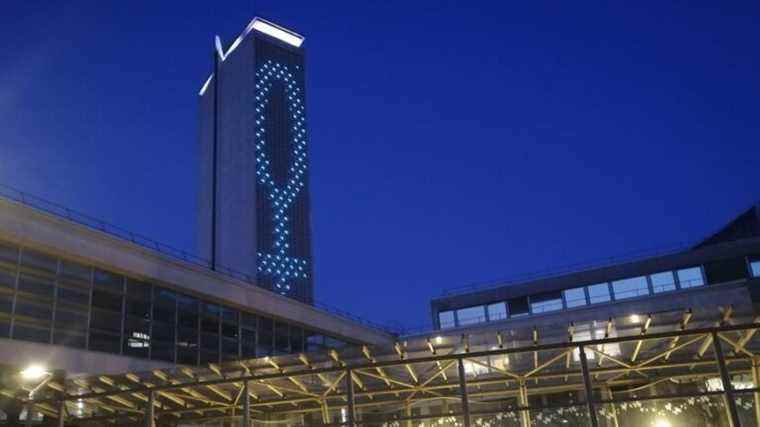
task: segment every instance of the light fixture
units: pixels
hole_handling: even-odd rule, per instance
[[[304,37],[268,21],[259,18],[255,18],[251,25],[252,28],[260,32],[268,35],[295,47],[300,47],[304,40]]]
[[[654,422],[654,427],[672,427],[672,425],[669,420],[668,420],[664,418],[657,418]]]
[[[630,315],[630,318],[629,318],[632,323],[639,323],[640,321],[640,316],[636,314],[634,314]]]
[[[435,339],[436,344],[442,344],[443,342],[443,337],[441,336],[436,336]]]
[[[42,365],[32,364],[20,372],[21,376],[24,380],[36,380],[40,379],[48,373]]]

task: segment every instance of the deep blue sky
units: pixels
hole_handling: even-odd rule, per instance
[[[442,289],[585,260],[697,239],[760,198],[760,24],[760,2],[633,2],[621,7],[620,2],[370,1],[128,1],[12,1],[3,4],[0,33],[0,181],[184,248],[194,249],[197,169],[197,92],[211,68],[212,36],[219,33],[226,42],[236,37],[255,13],[305,33],[309,59],[308,96],[317,298],[375,320],[414,326],[428,322],[428,300]]]

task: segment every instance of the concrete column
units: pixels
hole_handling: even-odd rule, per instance
[[[250,401],[249,386],[249,382],[245,380],[243,387],[244,388],[243,393],[243,406],[242,423],[243,427],[251,427],[250,410]]]
[[[528,395],[527,387],[525,381],[520,380],[518,383],[519,389],[519,405],[523,407],[529,406]],[[529,410],[525,409],[521,409],[519,414],[520,422],[521,427],[531,427],[530,414]]]
[[[352,372],[349,368],[346,372],[347,406],[347,419],[349,427],[355,427],[355,412],[354,405],[355,401],[354,396],[354,385],[352,376]]]
[[[724,392],[725,406],[727,410],[727,415],[732,427],[741,427],[730,378],[725,361],[719,337],[714,330],[712,333],[712,341],[721,376]]]
[[[458,374],[459,378],[460,394],[462,406],[463,418],[463,423],[464,427],[470,427],[471,425],[469,403],[466,385],[466,374],[464,366],[464,361],[461,357],[458,361]]]
[[[598,421],[593,398],[593,390],[590,377],[589,372],[586,354],[583,346],[578,346],[579,355],[585,390],[590,423],[592,427],[598,427]]]
[[[152,390],[149,393],[149,398],[146,409],[144,418],[145,422],[145,427],[156,427],[155,422],[155,413],[154,409],[155,405],[155,394]]]

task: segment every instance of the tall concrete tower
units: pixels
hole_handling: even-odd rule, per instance
[[[303,37],[294,32],[260,18],[255,18],[240,36],[229,45],[223,46],[219,38],[215,40],[214,71],[200,90],[200,136],[201,180],[199,200],[199,245],[202,256],[210,260],[213,269],[221,271],[232,270],[244,274],[259,286],[308,303],[313,302],[313,287],[310,208],[305,100],[305,69]]]

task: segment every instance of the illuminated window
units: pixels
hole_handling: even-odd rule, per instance
[[[567,308],[582,306],[587,305],[586,299],[585,292],[583,288],[577,288],[573,289],[564,290],[563,292]]]
[[[488,315],[489,321],[496,321],[506,319],[507,317],[506,305],[502,302],[494,304],[487,305]]]
[[[534,314],[538,314],[553,311],[560,310],[563,308],[562,301],[561,292],[552,292],[531,296],[530,298],[531,312]]]
[[[454,312],[452,311],[439,312],[439,318],[440,328],[443,329],[451,328],[455,327]]]
[[[640,276],[638,277],[624,279],[612,282],[613,291],[616,299],[617,300],[642,296],[645,296],[649,294],[648,284],[645,276]]]
[[[682,269],[677,271],[678,280],[681,289],[696,287],[704,285],[704,282],[701,270],[699,267],[691,267],[693,268]]]
[[[650,279],[652,283],[654,293],[658,293],[662,292],[675,290],[676,288],[674,275],[672,271],[668,271],[650,275]]]
[[[459,326],[463,326],[468,325],[485,322],[485,312],[483,306],[477,306],[457,310],[457,317]]]
[[[753,277],[760,277],[760,260],[753,260],[750,262],[751,272]]]
[[[607,302],[611,300],[608,284],[606,283],[591,285],[587,287],[589,295],[589,300],[590,304],[600,303],[603,302]]]

